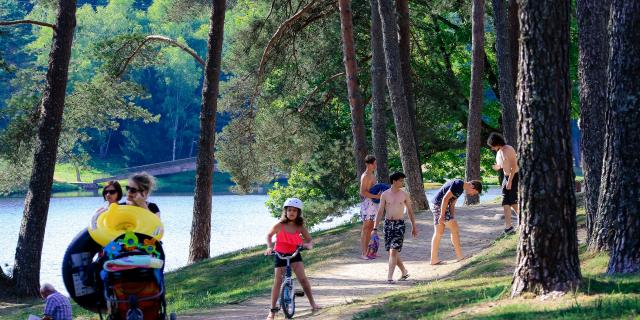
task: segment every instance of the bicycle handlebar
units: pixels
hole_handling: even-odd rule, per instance
[[[289,260],[293,258],[298,255],[301,251],[308,250],[302,246],[298,246],[295,252],[289,256],[286,256],[281,254],[274,250],[271,254],[272,256],[276,256],[280,259],[285,260]]]

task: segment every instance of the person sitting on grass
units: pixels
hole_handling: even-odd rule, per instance
[[[45,300],[44,313],[43,320],[72,320],[72,307],[69,299],[57,291],[55,289],[50,283],[44,283],[40,289],[40,293],[41,297]]]
[[[393,276],[396,266],[399,268],[402,274],[398,281],[406,281],[409,276],[408,270],[406,269],[400,256],[402,250],[406,226],[405,225],[404,213],[405,207],[411,221],[413,238],[418,237],[418,231],[411,203],[410,196],[407,192],[401,189],[404,185],[404,180],[406,176],[400,172],[396,172],[390,175],[391,188],[383,192],[380,199],[380,205],[377,212],[374,226],[377,226],[380,220],[384,217],[384,232],[385,248],[389,253],[389,264],[387,282],[394,283]]]
[[[434,233],[432,238],[431,251],[431,264],[436,265],[442,262],[438,257],[439,244],[446,226],[451,230],[451,239],[458,262],[465,258],[462,253],[459,234],[459,228],[455,216],[456,212],[455,207],[458,198],[464,192],[469,196],[474,196],[481,192],[482,188],[482,183],[477,180],[466,182],[460,179],[453,179],[444,184],[439,190],[431,201],[430,208],[434,217]]]
[[[283,205],[283,212],[280,221],[273,226],[266,237],[267,247],[264,254],[268,256],[272,254],[274,250],[284,256],[290,256],[296,251],[299,245],[308,250],[313,249],[313,244],[311,236],[304,224],[304,220],[302,216],[302,211],[303,205],[302,201],[296,198],[288,198]],[[320,306],[316,304],[311,291],[311,285],[305,273],[301,254],[300,253],[290,260],[290,265],[303,289],[313,310],[320,309]],[[271,308],[267,319],[274,319],[275,315],[279,310],[276,306],[281,285],[287,262],[275,255],[275,276],[271,294]],[[275,234],[276,242],[274,247],[272,239]]]

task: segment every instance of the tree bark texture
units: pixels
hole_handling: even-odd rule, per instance
[[[597,219],[598,202],[602,165],[605,128],[604,124],[607,101],[607,73],[609,42],[607,31],[609,18],[610,0],[577,0],[577,14],[579,49],[579,57],[578,72],[580,83],[580,126],[582,130],[581,148],[582,156],[582,166],[585,180],[584,187],[587,234],[587,241],[591,249],[609,248],[602,243],[598,245],[594,240],[598,231],[594,226]]]
[[[532,0],[520,0],[520,31],[521,37],[519,74],[521,82],[518,94],[519,127],[520,183],[520,236],[517,248],[517,259],[512,288],[512,297],[525,292],[543,294],[554,291],[568,291],[576,288],[581,280],[576,229],[576,213],[570,137],[570,98],[569,59],[568,54],[570,1]]]
[[[341,32],[343,43],[343,55],[346,74],[346,78],[348,93],[348,98],[350,106],[352,123],[351,124],[353,139],[353,151],[356,164],[357,173],[356,174],[358,181],[361,175],[365,170],[365,166],[364,159],[367,154],[367,148],[365,135],[364,112],[364,106],[358,83],[357,72],[357,63],[355,57],[355,44],[353,34],[352,11],[351,12],[350,0],[339,0],[339,4],[341,27]]]
[[[71,51],[76,23],[76,0],[59,0],[58,5],[58,10],[55,29],[49,57],[49,64],[46,79],[46,83],[41,104],[39,108],[40,115],[37,126],[36,146],[29,185],[25,200],[23,216],[16,249],[13,277],[15,284],[16,294],[27,296],[39,296],[39,279],[41,264],[41,257],[56,160],[58,144],[61,130]]]
[[[428,204],[425,193],[421,175],[421,167],[416,150],[416,143],[412,132],[410,116],[404,95],[403,80],[401,71],[395,14],[395,9],[391,0],[378,0],[378,7],[381,20],[383,35],[383,46],[385,55],[386,67],[387,85],[389,92],[400,153],[403,169],[407,179],[407,185],[414,207],[420,210],[428,209]]]
[[[470,90],[469,112],[467,130],[466,156],[465,167],[465,180],[480,180],[480,154],[481,142],[480,138],[481,132],[481,117],[483,102],[483,93],[484,49],[484,0],[472,0],[472,64]],[[465,196],[465,205],[471,205],[479,203],[479,193],[477,196]]]
[[[204,80],[202,94],[202,103],[200,115],[200,131],[199,146],[196,164],[196,182],[194,198],[194,206],[189,253],[189,262],[192,263],[209,258],[210,250],[212,203],[212,185],[214,169],[214,158],[215,126],[217,107],[217,100],[219,92],[219,79],[221,68],[221,57],[223,40],[226,0],[213,0],[206,61],[204,72]]]
[[[513,60],[512,57],[513,53],[509,39],[509,30],[507,24],[508,23],[505,5],[505,0],[492,0],[494,15],[494,24],[496,36],[496,52],[499,77],[499,82],[500,100],[502,107],[502,124],[503,134],[507,143],[512,146],[517,150],[517,115],[512,64]]]
[[[372,55],[371,68],[372,82],[371,86],[372,102],[372,144],[376,161],[376,169],[378,182],[389,183],[388,155],[387,140],[387,130],[386,126],[387,120],[386,95],[385,70],[385,63],[380,16],[378,10],[378,0],[370,0],[371,10],[371,28],[370,32],[371,38],[371,47]]]
[[[519,6],[517,0],[509,0],[508,14],[509,28],[509,43],[511,55],[511,62],[512,78],[514,81],[514,94],[517,95],[518,86],[519,80],[518,82],[519,49],[519,38],[520,34],[519,19]]]
[[[414,139],[416,143],[416,148],[419,159],[420,157],[417,129],[417,117],[415,105],[415,100],[413,92],[411,65],[411,53],[410,30],[410,20],[408,0],[396,0],[396,6],[398,30],[398,36],[400,59],[404,89],[405,94],[413,131]]]
[[[608,273],[632,273],[640,271],[640,169],[640,157],[637,152],[640,148],[640,88],[639,78],[640,74],[640,2],[636,1],[612,0],[610,36],[611,42],[608,75],[608,105],[606,117],[606,134],[598,217],[612,217],[614,234],[611,246]]]

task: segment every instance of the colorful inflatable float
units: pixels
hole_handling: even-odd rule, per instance
[[[88,310],[97,313],[106,311],[106,306],[100,278],[98,274],[103,267],[96,262],[98,253],[115,239],[125,234],[139,234],[147,236],[158,241],[162,239],[164,232],[164,227],[158,216],[148,210],[135,206],[111,204],[107,210],[93,218],[88,228],[83,230],[72,240],[65,253],[63,260],[62,271],[64,284],[71,297],[79,305]],[[147,251],[154,250],[148,247]]]

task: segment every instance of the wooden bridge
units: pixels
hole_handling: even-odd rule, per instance
[[[131,174],[142,172],[146,172],[154,176],[158,176],[172,174],[189,171],[195,171],[196,167],[196,157],[187,158],[171,161],[162,162],[138,166],[125,168],[112,173],[112,176],[93,180],[93,184],[97,186],[96,184],[113,180],[119,180],[128,178]],[[217,164],[214,164],[214,172],[218,171]]]

